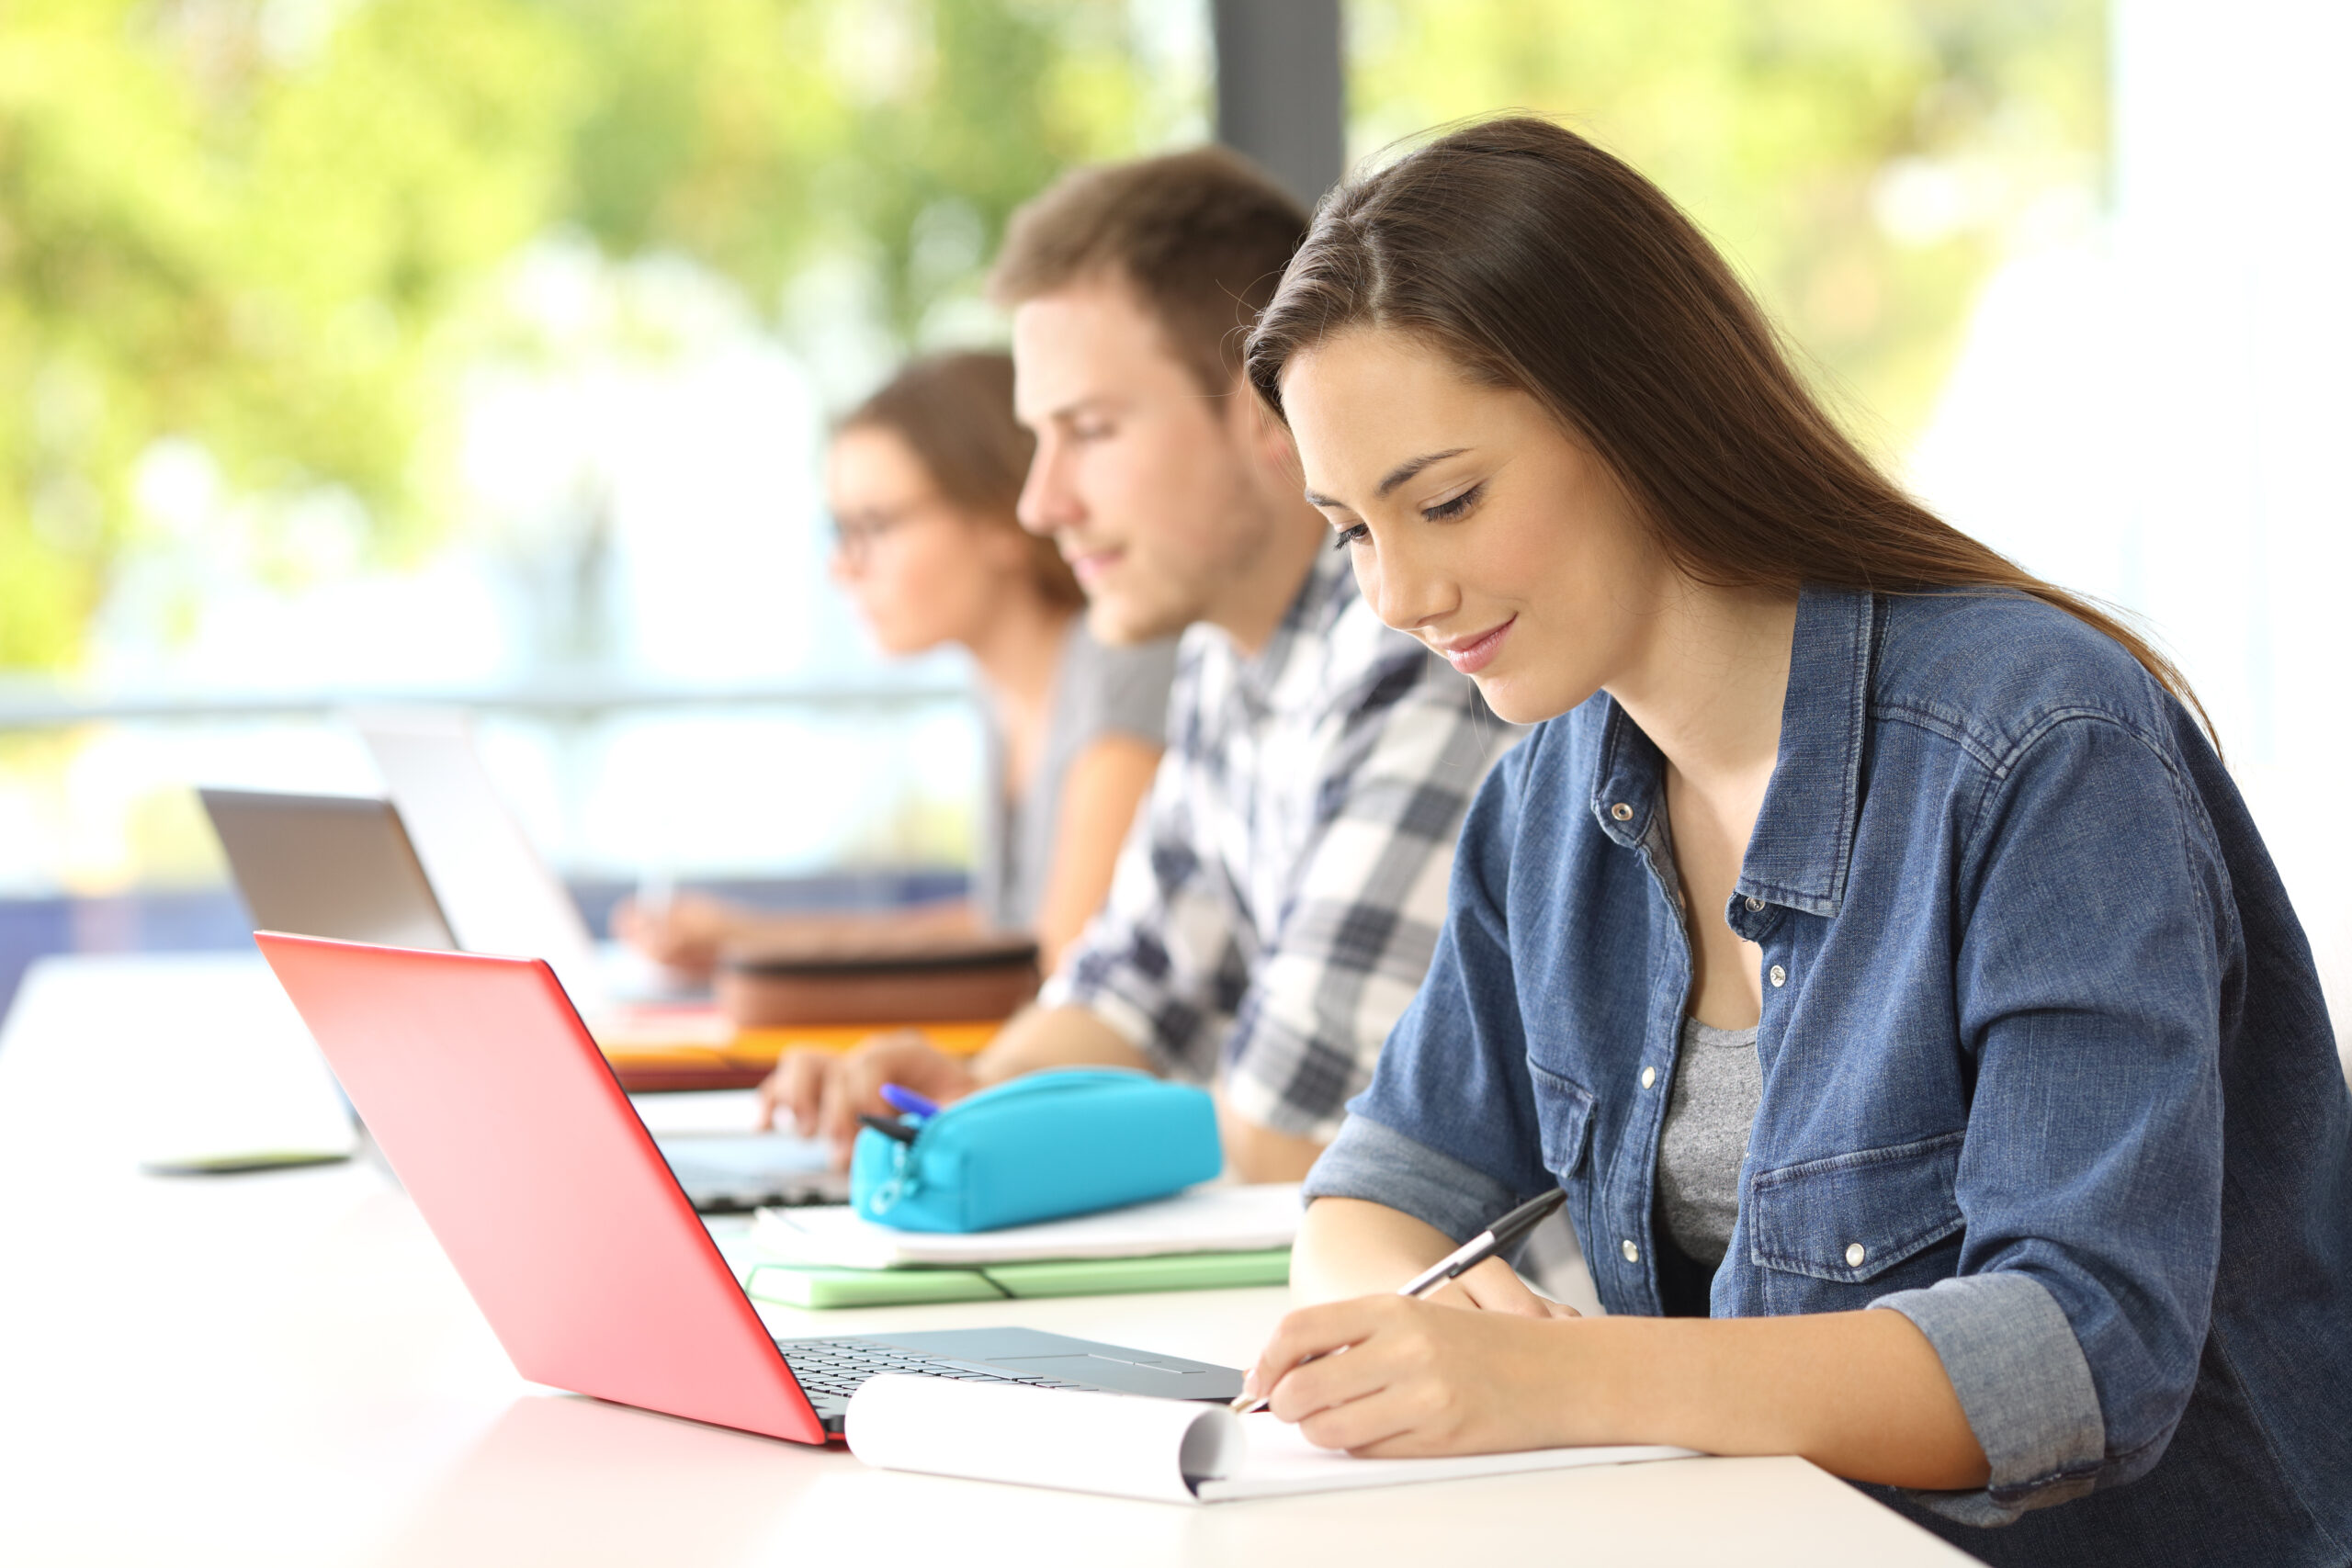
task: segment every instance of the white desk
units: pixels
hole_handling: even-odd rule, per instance
[[[148,1102],[172,1089],[206,1021],[241,1021],[247,1064],[300,1062],[270,1043],[266,976],[219,960],[48,960],[28,976],[0,1043],[0,1562],[35,1564],[559,1564],[939,1563],[1202,1564],[1240,1562],[1397,1564],[1453,1561],[1724,1564],[1945,1563],[1966,1558],[1796,1459],[1703,1460],[1191,1509],[869,1471],[854,1459],[552,1393],[520,1382],[406,1199],[364,1164],[234,1178],[147,1179],[135,1171]],[[1015,1321],[1238,1364],[1254,1353],[1284,1293],[1263,1290],[820,1314],[770,1313],[779,1333]]]

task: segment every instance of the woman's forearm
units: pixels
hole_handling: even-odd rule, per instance
[[[1986,1461],[1934,1348],[1909,1319],[1892,1310],[1824,1314],[1724,1319],[1603,1318],[1549,1325],[1580,1342],[1564,1360],[1576,1368],[1562,1396],[1584,1407],[1579,1442],[1670,1442],[1716,1454],[1798,1454],[1848,1479],[1932,1490],[1964,1490],[1985,1484]]]
[[[1529,1329],[1549,1339],[1540,1359],[1551,1376],[1499,1380],[1487,1395],[1504,1402],[1534,1401],[1518,1416],[1545,1443],[1665,1442],[1721,1454],[1798,1454],[1849,1479],[1937,1490],[1968,1489],[1984,1484],[1985,1460],[1932,1344],[1900,1313],[1883,1310],[1827,1314],[1721,1319],[1612,1317],[1549,1323]],[[1292,1289],[1301,1305],[1385,1294],[1453,1248],[1449,1237],[1418,1219],[1374,1202],[1324,1197],[1309,1206],[1293,1251]],[[1437,1299],[1468,1303],[1453,1289]]]
[[[1308,1206],[1294,1245],[1291,1276],[1292,1294],[1301,1304],[1390,1292],[1454,1250],[1455,1243],[1443,1233],[1413,1216],[1373,1201],[1341,1198],[1318,1198]],[[1429,1299],[1468,1305],[1460,1289],[1450,1285]],[[1480,1269],[1508,1271],[1508,1265],[1492,1259]]]
[[[1434,1227],[1399,1211],[1366,1201],[1321,1197],[1310,1204],[1301,1221],[1292,1253],[1291,1287],[1294,1298],[1302,1304],[1392,1292],[1453,1249],[1452,1240]]]

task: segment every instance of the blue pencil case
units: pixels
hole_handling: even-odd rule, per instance
[[[1219,1174],[1222,1154],[1213,1103],[1206,1091],[1130,1071],[1090,1068],[1033,1073],[972,1095],[920,1122],[900,1118],[916,1131],[912,1142],[900,1142],[871,1128],[861,1130],[854,1145],[850,1193],[856,1213],[878,1224],[910,1231],[967,1233],[1061,1218],[1162,1197]]]

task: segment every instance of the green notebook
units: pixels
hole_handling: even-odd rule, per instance
[[[1120,1258],[1035,1261],[993,1265],[984,1269],[908,1268],[865,1269],[753,1262],[745,1272],[745,1289],[754,1298],[808,1309],[1276,1285],[1287,1283],[1290,1256],[1288,1247],[1259,1251],[1200,1253]]]
[[[992,1285],[981,1272],[963,1269],[918,1269],[863,1270],[831,1267],[761,1264],[750,1269],[744,1282],[746,1292],[756,1299],[802,1308],[822,1308],[930,1303],[1002,1299],[1009,1293]]]

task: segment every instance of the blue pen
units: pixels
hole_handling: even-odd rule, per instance
[[[881,1098],[895,1110],[922,1120],[927,1120],[939,1114],[940,1107],[921,1094],[895,1084],[884,1084],[879,1090]]]

